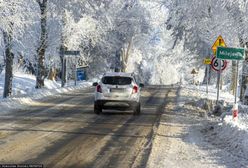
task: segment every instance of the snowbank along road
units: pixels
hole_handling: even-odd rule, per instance
[[[91,168],[114,167],[112,168],[146,167],[226,167],[220,155],[217,161],[214,157],[218,152],[213,152],[215,146],[210,146],[212,150],[208,150],[209,143],[202,138],[204,133],[204,128],[200,125],[202,116],[200,110],[195,109],[191,105],[184,104],[178,107],[180,88],[176,87],[156,86],[150,86],[144,88],[142,92],[142,111],[140,116],[133,116],[131,111],[120,112],[106,110],[102,115],[97,115],[93,113],[93,88],[89,88],[82,90],[78,90],[72,93],[68,93],[58,97],[54,96],[37,103],[29,108],[29,110],[18,111],[0,115],[0,147],[1,151],[0,156],[0,164],[42,164],[46,167],[53,168],[70,167],[74,168],[81,167]],[[241,167],[246,165],[239,164]]]

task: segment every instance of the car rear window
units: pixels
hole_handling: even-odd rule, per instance
[[[128,77],[112,76],[107,76],[102,78],[102,82],[103,84],[118,85],[130,85],[132,81],[132,78]]]

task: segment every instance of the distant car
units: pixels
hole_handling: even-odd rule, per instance
[[[140,93],[141,87],[145,86],[142,84],[137,84],[137,83],[134,76],[130,73],[115,72],[112,72],[104,74],[99,83],[93,83],[93,86],[96,86],[95,91],[94,113],[99,114],[102,112],[102,109],[114,108],[123,107],[131,108],[133,110],[133,114],[135,115],[139,115],[141,110],[140,99]]]

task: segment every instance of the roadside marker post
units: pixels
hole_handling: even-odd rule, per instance
[[[234,121],[237,121],[238,117],[238,104],[237,103],[233,105],[232,112],[232,116]]]
[[[237,94],[238,87],[239,73],[239,61],[237,61],[236,76],[235,91],[235,102],[233,106],[232,113],[233,119],[235,122],[238,118],[238,105],[237,100],[238,92]]]

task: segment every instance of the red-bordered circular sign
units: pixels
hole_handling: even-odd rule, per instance
[[[215,57],[213,57],[211,62],[211,66],[213,70],[218,71],[219,71],[219,62],[217,58]],[[225,60],[220,60],[222,61],[221,66],[221,71],[225,70],[225,69],[227,66],[227,61]]]

